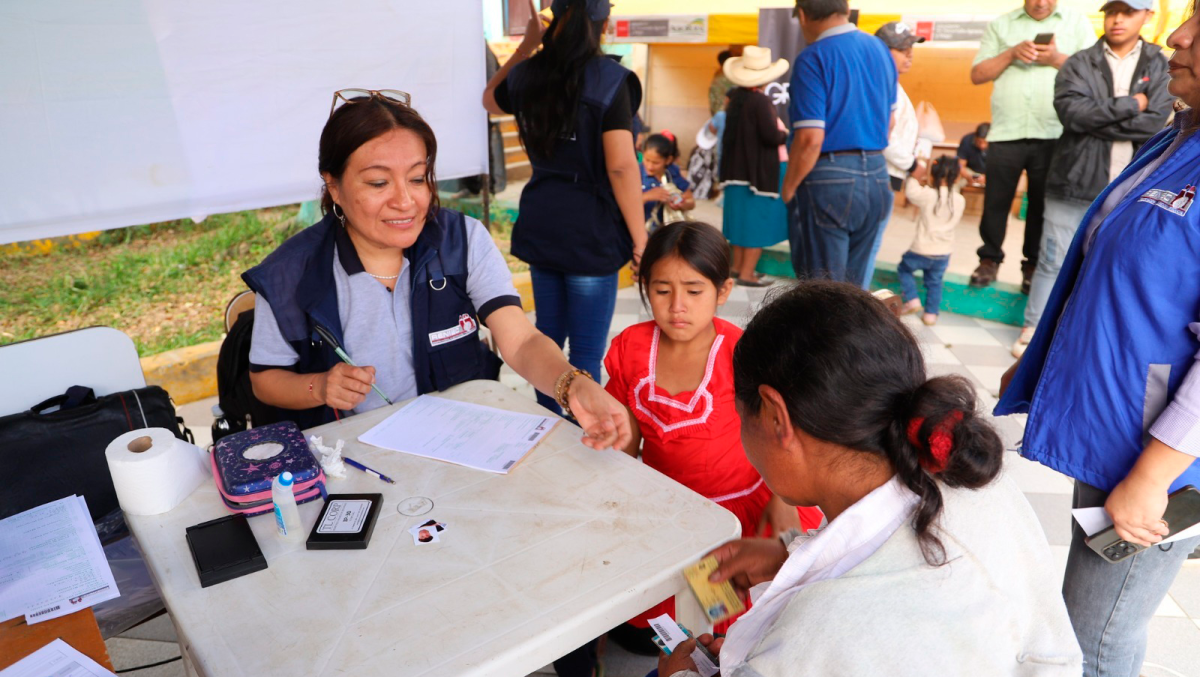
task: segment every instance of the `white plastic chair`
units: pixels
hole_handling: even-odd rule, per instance
[[[91,387],[97,397],[117,392],[145,387],[146,383],[135,344],[128,336],[116,329],[97,326],[0,346],[0,371],[5,385],[0,391],[0,416],[21,412],[51,397],[65,393],[68,388],[75,385]]]

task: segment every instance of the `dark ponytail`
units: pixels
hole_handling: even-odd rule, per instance
[[[953,218],[953,201],[949,195],[959,177],[961,168],[957,158],[942,154],[935,162],[930,171],[931,186],[939,193],[933,211],[936,215],[943,204],[939,188],[945,186],[948,190],[948,196],[947,201]]]
[[[746,412],[755,413],[763,406],[757,387],[766,384],[781,393],[793,425],[820,440],[888,460],[900,481],[920,498],[912,521],[926,561],[935,567],[945,563],[945,549],[933,529],[944,503],[938,484],[975,490],[991,482],[1001,470],[1003,446],[995,430],[977,413],[975,387],[958,375],[927,379],[921,350],[910,331],[870,294],[853,285],[822,280],[804,281],[769,297],[766,305],[752,318],[734,352],[735,395]],[[944,466],[933,451],[944,441],[949,447]]]
[[[585,67],[594,58],[601,56],[600,41],[604,23],[590,20],[584,0],[568,0],[566,9],[561,16],[556,14],[542,37],[542,49],[529,59],[526,66],[526,83],[521,92],[522,100],[518,114],[518,128],[522,142],[532,155],[544,158],[551,158],[560,139],[571,136],[575,128],[579,103],[582,92]]]

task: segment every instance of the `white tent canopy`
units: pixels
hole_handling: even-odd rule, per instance
[[[335,90],[349,87],[405,90],[439,137],[437,176],[451,178],[484,173],[487,165],[486,114],[480,103],[485,71],[482,5],[476,0],[362,0],[352,3],[305,0],[206,1],[162,0],[36,0],[0,0],[0,244],[296,202],[318,196],[317,144]]]

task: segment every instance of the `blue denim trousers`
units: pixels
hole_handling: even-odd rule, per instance
[[[1109,563],[1085,544],[1085,533],[1074,523],[1064,582],[1063,593],[1072,624],[1084,656],[1084,677],[1138,677],[1146,651],[1148,625],[1188,556],[1200,543],[1200,537],[1152,547],[1117,563]],[[1103,506],[1107,496],[1106,492],[1076,480],[1072,508]]]
[[[881,154],[854,153],[845,155],[821,154],[812,170],[799,186],[791,205],[792,217],[788,222],[793,267],[798,278],[825,278],[862,285],[877,235],[891,213],[894,196],[890,188],[885,162]]]
[[[536,310],[536,328],[552,339],[560,348],[568,344],[568,360],[574,367],[586,370],[598,381],[602,379],[601,366],[607,345],[608,334],[615,307],[618,279],[618,273],[604,276],[573,275],[554,270],[531,266],[531,279]],[[538,392],[538,403],[560,414],[560,409],[551,397]]]
[[[1083,200],[1047,195],[1045,199],[1042,231],[1038,258],[1024,314],[1024,327],[1036,327],[1040,320],[1047,301],[1055,283],[1067,251],[1083,218],[1091,203]]]
[[[939,256],[926,256],[909,251],[903,255],[897,271],[902,290],[903,301],[907,302],[919,297],[914,275],[915,271],[922,271],[926,295],[924,306],[926,313],[938,315],[942,296],[943,278],[949,263],[949,255]]]

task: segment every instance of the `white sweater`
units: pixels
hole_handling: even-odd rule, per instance
[[[1028,502],[1012,481],[1004,477],[977,491],[942,488],[945,504],[938,531],[949,563],[935,569],[926,563],[911,525],[902,527],[865,561],[839,578],[812,583],[799,591],[743,664],[722,666],[725,677],[856,677],[864,675],[887,675],[891,677],[1078,677],[1082,671],[1082,657],[1063,602],[1045,536]]]
[[[922,185],[915,179],[909,177],[905,182],[904,189],[907,200],[919,209],[914,240],[910,248],[912,252],[925,256],[945,256],[953,253],[955,231],[963,215],[965,207],[965,199],[957,189],[952,189],[942,186],[937,189]]]

